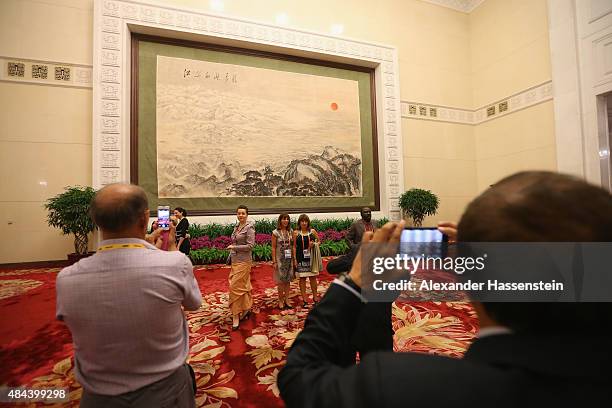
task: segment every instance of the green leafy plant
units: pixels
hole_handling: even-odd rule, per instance
[[[194,223],[190,223],[189,228],[189,233],[191,238],[197,238],[206,235],[205,230],[205,226],[201,224]]]
[[[191,251],[190,256],[193,264],[197,265],[206,264],[224,263],[229,255],[229,251],[225,249],[212,248],[203,248]],[[320,243],[320,248],[322,256],[336,256],[344,254],[350,250],[350,246],[346,240],[336,241],[327,240]],[[254,244],[252,251],[254,261],[270,261],[272,258],[272,248],[270,244]]]
[[[349,229],[352,224],[355,220],[348,218],[343,219],[328,219],[318,220],[320,219],[311,220],[311,227],[318,231],[324,231],[330,229],[337,230],[335,231],[340,231]]]
[[[211,240],[220,236],[229,236],[232,234],[233,230],[235,224],[221,224],[215,223],[207,224],[203,224],[191,223],[189,229],[189,233],[191,238],[197,238],[203,236],[208,236]]]
[[[211,240],[221,236],[231,236],[235,223],[225,224],[212,223],[208,224],[191,223],[189,229],[190,238],[198,238],[204,236],[208,236]],[[348,230],[355,219],[346,218],[344,219],[333,219],[311,220],[311,227],[318,231],[325,231],[331,229],[338,231]],[[277,218],[255,220],[255,229],[258,234],[271,234],[277,225]],[[292,228],[297,230],[297,217],[293,217]]]
[[[272,256],[272,250],[271,245],[267,244],[257,244],[253,246],[252,252],[254,260],[259,261],[267,261],[271,260]]]
[[[254,225],[255,227],[256,232],[260,234],[272,234],[272,232],[277,226],[277,220],[269,219],[262,219],[260,220],[256,220]]]
[[[88,249],[88,234],[94,231],[96,227],[89,214],[90,205],[95,195],[95,190],[90,187],[73,186],[75,187],[66,187],[64,192],[57,195],[47,200],[45,207],[48,211],[47,221],[49,226],[55,227],[60,229],[64,235],[74,234],[75,238],[74,243],[75,252],[78,254],[86,254]]]
[[[198,250],[192,250],[190,253],[190,257],[194,265],[195,264],[204,264],[225,263],[226,260],[229,254],[229,250],[224,249],[212,248],[203,248]]]
[[[320,243],[320,250],[322,256],[334,256],[341,255],[346,253],[351,249],[346,240],[336,241],[327,240]]]
[[[400,196],[399,205],[403,212],[412,219],[416,227],[420,227],[425,217],[429,215],[434,215],[437,211],[439,203],[438,197],[430,191],[416,188],[414,188],[405,192]]]

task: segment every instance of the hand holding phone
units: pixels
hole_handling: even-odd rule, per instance
[[[418,243],[441,242],[448,242],[448,236],[441,231],[437,228],[414,228],[408,227],[402,231],[400,243]]]
[[[170,207],[168,206],[158,206],[158,227],[165,231],[169,230],[170,222]]]
[[[442,258],[446,256],[446,250],[448,242],[448,236],[442,232],[437,228],[419,228],[407,227],[401,232],[400,241],[400,245],[399,252],[404,255],[415,256],[436,256]]]

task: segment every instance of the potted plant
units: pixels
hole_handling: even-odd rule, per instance
[[[414,188],[405,192],[400,196],[399,205],[402,210],[404,216],[407,216],[411,218],[415,227],[421,227],[424,219],[427,216],[436,214],[439,203],[438,197],[430,191],[416,188]]]
[[[74,242],[75,254],[68,254],[68,260],[73,263],[89,255],[88,251],[88,234],[94,231],[96,227],[89,214],[90,204],[95,194],[95,190],[90,187],[84,187],[76,186],[74,187],[66,187],[64,192],[47,200],[45,207],[48,211],[47,221],[49,226],[55,227],[60,229],[64,235],[73,234],[75,237]]]

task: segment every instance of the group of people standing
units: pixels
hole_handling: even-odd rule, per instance
[[[317,276],[323,267],[319,246],[320,240],[317,232],[311,225],[308,215],[302,213],[298,218],[296,231],[292,229],[290,216],[286,212],[278,216],[277,227],[273,231],[271,240],[273,272],[278,291],[278,308],[284,310],[294,307],[290,301],[290,283],[298,277],[302,307],[308,307],[307,284],[308,280],[312,295],[312,301],[315,305],[319,300]],[[232,329],[237,330],[241,321],[248,318],[253,304],[250,277],[252,262],[252,249],[255,243],[255,226],[248,221],[248,208],[242,205],[237,208],[236,213],[238,222],[231,235],[232,244],[228,247],[230,254],[228,261],[231,265],[229,280],[230,291],[229,298],[229,305],[232,315]],[[371,211],[368,207],[361,211],[362,219],[352,225],[347,236],[351,244],[357,244],[365,231],[373,231],[375,224],[371,219]]]
[[[299,279],[299,288],[303,307],[308,308],[307,279],[312,293],[312,301],[315,305],[319,301],[317,277],[323,266],[319,246],[320,241],[317,231],[312,227],[309,216],[303,213],[298,217],[296,230],[292,230],[290,215],[282,212],[278,217],[276,229],[273,230],[271,239],[273,275],[278,291],[278,308],[284,310],[292,308],[290,300],[290,284],[295,278]],[[232,316],[232,329],[238,329],[240,322],[248,318],[253,304],[252,291],[250,276],[252,264],[252,250],[255,243],[255,225],[248,220],[248,207],[241,205],[236,208],[237,223],[231,235],[231,244],[226,248],[231,251],[226,262],[232,266],[229,278],[229,306]],[[189,256],[190,248],[188,229],[187,211],[181,207],[174,208],[172,235],[173,247]],[[347,235],[348,242],[356,249],[364,231],[373,231],[375,224],[371,219],[371,210],[365,207],[361,212],[362,218],[352,225]],[[156,246],[167,250],[168,236],[157,234],[158,238],[154,240]],[[150,228],[153,234],[157,229],[155,220]],[[336,261],[339,265],[344,257]],[[332,264],[332,269],[337,268]]]

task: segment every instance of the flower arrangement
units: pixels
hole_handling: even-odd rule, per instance
[[[255,239],[255,243],[258,245],[272,244],[271,243],[271,234],[256,233]]]

